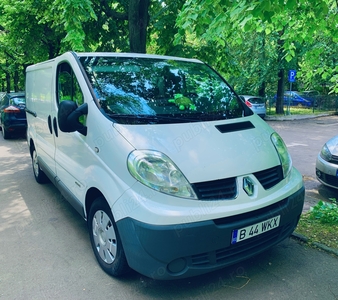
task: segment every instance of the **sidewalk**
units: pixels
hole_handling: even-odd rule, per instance
[[[268,121],[288,121],[305,119],[309,119],[321,117],[333,115],[333,113],[322,113],[320,114],[299,115],[290,115],[278,116],[274,115],[272,116],[266,115],[265,120]]]

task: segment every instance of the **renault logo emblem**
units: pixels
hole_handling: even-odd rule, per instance
[[[248,195],[251,196],[254,194],[254,184],[252,180],[248,177],[244,177],[243,180],[243,188]]]

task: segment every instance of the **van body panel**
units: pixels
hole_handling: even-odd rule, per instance
[[[255,172],[269,168],[269,167],[279,165],[280,161],[270,138],[273,130],[255,117],[253,116],[235,120],[195,123],[172,124],[171,126],[163,125],[147,125],[139,126],[115,124],[115,126],[128,141],[137,149],[155,149],[167,155],[178,167],[191,183],[227,178]],[[222,133],[215,127],[219,125],[248,121],[253,123],[256,128],[235,131],[231,132]]]
[[[39,68],[30,67],[27,71],[26,92],[26,96],[28,100],[28,109],[37,114],[35,118],[32,114],[27,114],[28,124],[28,132],[33,132],[31,135],[36,137],[35,142],[35,146],[38,150],[39,156],[51,170],[54,173],[56,173],[55,166],[55,140],[54,136],[51,132],[51,124],[47,124],[53,120],[51,119],[53,109],[52,105],[54,89],[53,80],[54,82],[54,65],[50,63],[51,64],[44,64]]]
[[[267,210],[258,210],[250,214],[243,214],[243,218],[226,218],[218,220],[200,220],[196,218],[194,222],[178,225],[152,225],[129,218],[116,222],[123,238],[124,246],[130,266],[151,278],[159,280],[170,280],[194,276],[226,267],[252,257],[278,243],[290,236],[296,226],[303,207],[304,187]],[[278,215],[281,216],[281,222],[276,232],[272,234],[266,233],[265,237],[259,236],[235,244],[231,243],[233,230],[245,227]],[[136,232],[131,236],[129,232]],[[137,238],[142,235],[142,239]]]

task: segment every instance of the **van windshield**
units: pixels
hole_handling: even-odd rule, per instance
[[[79,57],[101,107],[101,111],[115,122],[127,124],[160,124],[184,122],[194,122],[238,118],[251,113],[237,97],[230,87],[218,74],[205,64],[201,63],[182,60],[174,60],[138,57]]]

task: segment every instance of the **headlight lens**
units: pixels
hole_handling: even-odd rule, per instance
[[[162,153],[156,151],[146,150],[142,151],[136,150],[129,155],[127,164],[129,171],[134,178],[149,187],[160,192],[174,196],[184,198],[197,199],[197,197],[189,183],[182,173],[168,157]]]
[[[280,159],[282,166],[284,178],[288,175],[291,170],[292,166],[292,161],[291,157],[288,152],[287,148],[284,142],[280,136],[275,131],[271,136],[271,138],[272,142],[275,147]]]
[[[332,154],[331,153],[326,144],[322,147],[321,153],[320,151],[320,155],[324,160],[329,162],[331,159]]]

